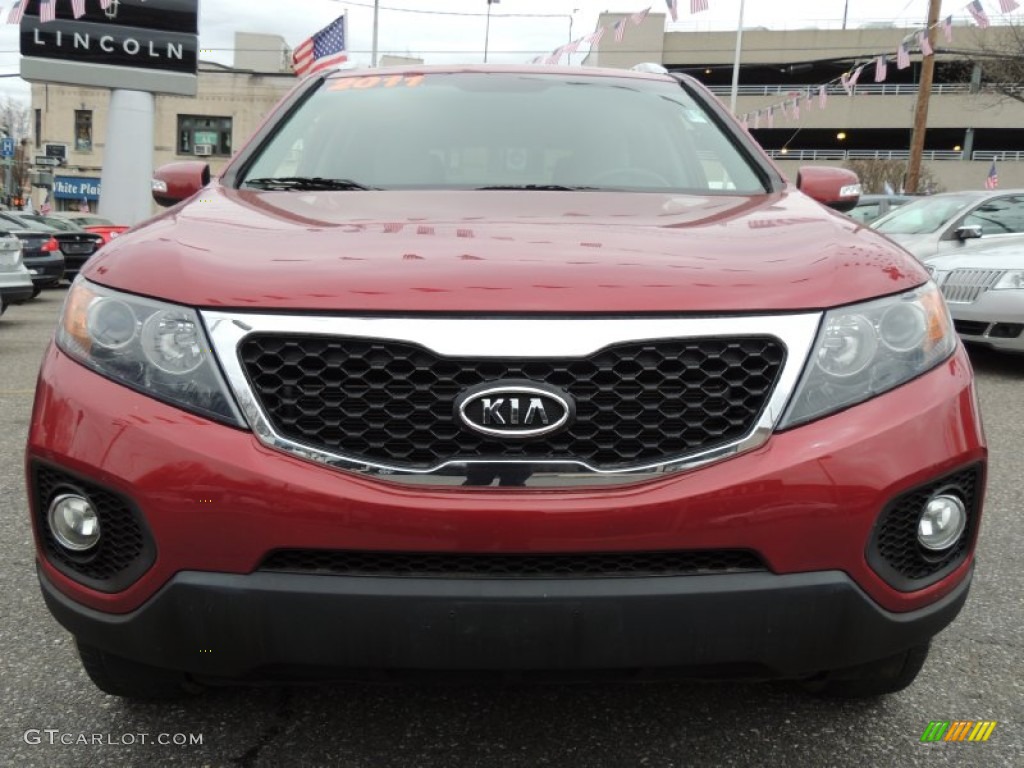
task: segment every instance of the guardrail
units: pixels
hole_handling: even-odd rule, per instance
[[[909,150],[853,150],[831,149],[787,149],[766,149],[767,154],[774,159],[809,161],[866,160],[905,160],[909,158]],[[993,161],[1024,162],[1024,151],[976,151],[971,153],[970,159],[974,161]],[[930,150],[922,152],[922,159],[933,161],[958,161],[966,159],[964,152],[945,150]]]
[[[812,96],[816,96],[820,88],[820,84],[780,85],[739,85],[737,91],[738,96],[770,96],[795,97],[809,92]],[[919,90],[918,84],[898,83],[886,83],[859,83],[853,87],[853,93],[863,95],[908,96],[916,96]],[[941,83],[933,84],[931,94],[936,95],[968,94],[977,91],[977,87],[969,83]],[[731,86],[712,85],[708,88],[717,95],[731,95]],[[838,84],[830,84],[826,93],[846,95],[846,91]]]

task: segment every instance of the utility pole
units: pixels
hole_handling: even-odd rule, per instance
[[[930,96],[934,75],[934,54],[922,57],[921,75],[913,129],[905,190],[909,194],[917,194],[927,123]],[[936,36],[936,26],[939,19],[941,0],[929,0],[929,8],[926,35],[931,47],[934,51]]]
[[[501,0],[487,0],[487,10],[485,34],[484,63],[487,63],[488,59],[489,36],[489,32],[491,12],[491,5],[499,3]]]

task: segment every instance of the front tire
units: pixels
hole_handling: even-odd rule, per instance
[[[807,681],[803,684],[807,690],[825,696],[839,698],[867,698],[895,693],[908,687],[915,679],[922,668],[929,652],[928,642],[895,655],[847,669],[837,670],[825,673],[814,680]]]
[[[198,693],[202,688],[191,681],[185,673],[151,666],[111,654],[86,644],[76,638],[76,644],[81,662],[88,676],[99,689],[108,694],[131,699],[156,700],[174,700]]]

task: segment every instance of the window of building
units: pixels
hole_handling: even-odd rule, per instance
[[[90,110],[75,110],[75,151],[82,152],[91,152],[93,147],[93,112]]]
[[[40,148],[42,143],[42,110],[38,108],[34,110],[34,139],[36,148]]]
[[[230,156],[232,151],[232,118],[225,117],[178,115],[178,140],[177,153],[183,155],[195,155]]]

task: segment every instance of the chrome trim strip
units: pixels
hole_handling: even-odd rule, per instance
[[[347,317],[251,314],[239,312],[201,311],[213,348],[245,418],[258,438],[268,447],[329,466],[407,484],[453,486],[463,484],[483,486],[493,483],[531,487],[562,487],[636,482],[698,467],[749,451],[765,444],[780,419],[798,381],[818,330],[822,313],[706,318],[651,318],[459,319]],[[756,425],[746,436],[726,446],[657,463],[606,471],[579,461],[476,461],[471,459],[450,461],[423,470],[395,467],[317,449],[294,442],[276,433],[249,385],[236,349],[249,333],[279,333],[379,339],[418,344],[441,356],[477,357],[570,358],[588,356],[608,346],[627,342],[716,337],[774,336],[784,343],[788,354],[776,388]]]

